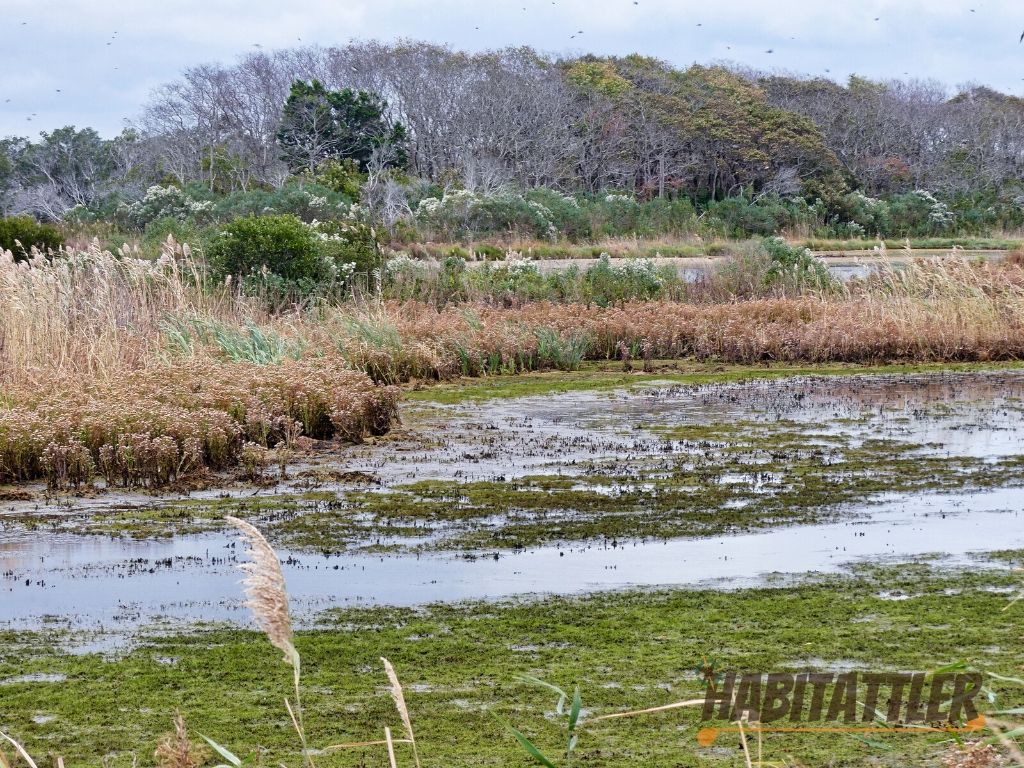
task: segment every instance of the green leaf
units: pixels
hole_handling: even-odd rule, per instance
[[[529,684],[539,686],[550,690],[558,694],[559,698],[558,702],[556,706],[556,711],[559,715],[563,714],[564,706],[568,696],[564,690],[555,685],[551,684],[532,676],[519,674],[515,676],[516,679]]]
[[[216,742],[207,736],[200,734],[205,741],[219,754],[233,766],[237,768],[242,765],[242,760],[227,749]]]
[[[1019,727],[1002,734],[1005,739],[1015,740],[1024,734],[1024,727]],[[985,740],[984,743],[993,745],[1000,744],[1002,741],[999,736],[992,736]]]
[[[526,736],[510,725],[506,724],[506,728],[510,731],[529,754],[547,768],[557,768],[554,763],[549,760]]]
[[[527,752],[535,759],[547,768],[557,768],[528,738],[509,723],[501,718],[496,714],[491,712],[492,716],[515,737]]]
[[[880,740],[857,736],[852,737],[857,741],[861,742],[874,749],[890,751],[894,748],[892,746]]]
[[[582,706],[581,695],[579,687],[576,685],[574,692],[569,718],[569,725],[568,725],[570,733],[575,730],[579,717]]]
[[[994,679],[999,680],[1005,682],[1010,682],[1019,685],[1024,686],[1024,680],[1018,678],[1002,676],[992,672],[988,672],[987,674]]]

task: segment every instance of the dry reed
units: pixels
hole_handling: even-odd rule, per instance
[[[391,663],[386,658],[381,657],[390,686],[390,692],[403,725],[404,733],[406,738],[412,746],[415,765],[420,768],[420,763],[417,746],[409,712],[405,701],[403,688]]]
[[[295,708],[286,698],[285,705],[302,745],[304,763],[308,766],[313,766],[306,738],[302,712],[300,692],[301,658],[293,642],[293,632],[289,610],[289,604],[285,581],[278,556],[259,530],[249,523],[233,516],[226,516],[226,520],[241,532],[248,547],[247,554],[251,559],[237,566],[245,573],[243,585],[246,598],[245,605],[250,609],[257,624],[272,644],[284,653],[283,660],[292,667],[295,699]]]

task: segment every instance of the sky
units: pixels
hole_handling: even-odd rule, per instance
[[[37,137],[39,132],[67,125],[96,128],[104,136],[116,135],[140,110],[153,88],[176,77],[185,66],[217,61],[229,62],[258,45],[266,50],[306,44],[337,45],[352,39],[419,39],[474,51],[526,44],[551,54],[646,54],[683,66],[696,63],[729,62],[759,69],[828,76],[842,81],[854,73],[868,77],[934,79],[952,88],[965,83],[983,84],[1024,96],[1024,0],[510,0],[0,0],[0,27],[5,45],[0,55],[0,134]]]

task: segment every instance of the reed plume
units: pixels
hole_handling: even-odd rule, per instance
[[[242,582],[246,597],[245,605],[251,610],[258,627],[263,631],[272,644],[284,653],[284,661],[292,666],[295,698],[295,707],[286,699],[285,704],[302,744],[305,765],[311,767],[312,763],[305,735],[300,696],[300,681],[301,661],[300,656],[293,643],[293,631],[291,622],[285,581],[278,556],[259,530],[248,522],[232,516],[226,516],[226,520],[242,533],[248,546],[247,555],[252,559],[238,566],[246,575]]]
[[[405,736],[412,746],[415,765],[419,768],[420,764],[417,747],[409,713],[405,700],[403,689],[393,666],[388,659],[381,657],[390,685],[390,692],[403,725]]]
[[[14,747],[17,752],[25,761],[30,768],[37,768],[36,764],[21,744],[20,744],[11,737],[0,731],[0,738],[6,741]],[[7,768],[9,768],[6,758],[0,752],[0,762]]]
[[[227,515],[226,520],[241,531],[249,548],[247,554],[252,559],[237,566],[246,574],[243,583],[246,598],[245,605],[250,609],[259,628],[264,632],[271,643],[285,654],[284,661],[298,667],[298,654],[293,644],[293,635],[284,576],[276,553],[257,528],[246,521]]]

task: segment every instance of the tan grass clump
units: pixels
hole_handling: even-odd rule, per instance
[[[184,720],[181,714],[177,713],[174,719],[175,731],[161,737],[154,752],[154,759],[158,768],[198,768],[206,763],[209,757],[209,752],[205,747],[195,744],[189,739]]]
[[[222,470],[236,464],[246,442],[269,448],[294,438],[298,421],[305,437],[353,441],[387,432],[397,415],[397,390],[375,385],[365,374],[352,370],[339,356],[305,360],[287,360],[277,366],[192,360],[128,372],[116,380],[55,377],[31,387],[8,386],[5,391],[6,407],[0,409],[0,483],[46,478],[52,487],[78,487],[102,476],[107,485],[159,487],[202,469]]]
[[[485,375],[570,366],[577,359],[617,360],[625,347],[633,357],[684,358],[748,364],[766,362],[819,363],[934,362],[1024,359],[1024,267],[950,259],[891,269],[832,294],[693,303],[662,301],[633,301],[607,307],[539,302],[508,308],[473,303],[441,308],[414,302],[355,305],[330,311],[311,337],[335,346],[350,364],[379,381],[398,382],[410,379],[442,379],[458,375]],[[577,357],[564,353],[581,340],[583,349]]]
[[[0,251],[0,384],[31,382],[54,374],[96,377],[108,377],[158,362],[163,341],[161,329],[168,316],[196,315],[241,321],[262,318],[256,305],[225,288],[209,285],[187,246],[180,246],[169,239],[162,257],[155,262],[104,252],[96,242],[84,251],[62,251],[49,256],[37,253],[29,261],[15,262],[12,252]]]

